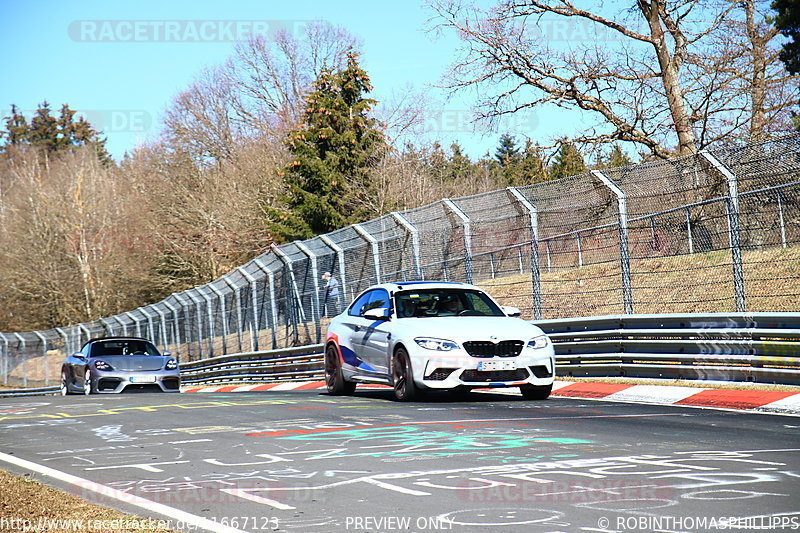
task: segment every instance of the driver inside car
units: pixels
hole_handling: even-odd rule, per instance
[[[460,302],[457,297],[453,296],[447,296],[444,300],[442,308],[439,313],[439,316],[454,316],[459,314],[463,309]]]

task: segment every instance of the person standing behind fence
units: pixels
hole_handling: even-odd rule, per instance
[[[339,314],[340,310],[340,295],[339,286],[340,284],[336,277],[329,272],[325,272],[321,277],[326,282],[324,300],[325,316],[334,316]]]

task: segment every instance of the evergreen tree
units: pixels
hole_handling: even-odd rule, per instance
[[[776,11],[775,26],[785,37],[790,38],[783,46],[783,50],[780,54],[780,58],[784,63],[788,71],[793,74],[800,74],[800,3],[796,0],[774,0],[771,5],[772,9]]]
[[[550,179],[542,154],[540,147],[527,139],[522,161],[521,159],[519,166],[519,183],[511,183],[512,186],[539,183]]]
[[[510,134],[506,133],[500,137],[499,145],[495,153],[495,157],[501,166],[507,166],[519,161],[520,157],[519,150],[514,139]]]
[[[458,143],[453,143],[451,146],[451,155],[446,167],[446,178],[449,180],[454,182],[463,179],[471,173],[473,169],[472,162],[469,157],[464,154],[461,147]]]
[[[346,68],[337,72],[326,70],[320,74],[307,98],[302,125],[288,134],[285,142],[293,160],[279,172],[287,189],[282,208],[267,208],[270,229],[275,240],[279,242],[312,237],[364,219],[367,215],[366,207],[373,189],[369,175],[370,168],[375,164],[386,144],[377,120],[369,116],[369,112],[376,102],[364,96],[372,90],[368,76],[358,64],[357,54],[349,52]]]
[[[617,168],[627,166],[634,163],[616,143],[609,154],[608,159],[605,165],[606,168]]]
[[[58,152],[78,146],[89,145],[94,147],[99,158],[102,162],[107,164],[111,162],[110,156],[105,148],[106,139],[100,137],[99,133],[86,121],[82,117],[75,121],[76,112],[70,109],[66,104],[62,106],[58,118],[52,115],[49,103],[45,101],[40,104],[29,123],[13,104],[10,116],[5,117],[5,131],[0,132],[0,138],[4,138],[5,142],[0,151],[7,152],[12,147],[36,146],[42,148],[49,152]]]
[[[582,155],[578,149],[570,142],[562,142],[559,151],[556,156],[554,161],[549,170],[549,174],[553,180],[585,173],[587,169]]]

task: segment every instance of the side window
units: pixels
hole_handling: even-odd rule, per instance
[[[360,316],[364,310],[365,311],[368,304],[371,298],[373,293],[378,291],[370,291],[360,296],[351,306],[347,313],[351,316]]]
[[[378,289],[371,292],[371,296],[366,308],[362,310],[362,314],[367,311],[374,309],[379,309],[383,308],[388,309],[390,306],[390,300],[388,292],[382,289]]]

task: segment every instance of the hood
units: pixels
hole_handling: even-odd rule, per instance
[[[93,357],[94,360],[102,360],[112,366],[114,370],[129,371],[154,371],[161,370],[164,366],[169,357],[159,356],[137,355],[112,355],[110,356]]]
[[[518,318],[500,317],[464,317],[407,318],[398,320],[394,328],[399,338],[431,337],[451,340],[461,343],[472,340],[477,341],[490,341],[497,342],[507,340],[519,340],[526,342],[533,338],[543,334],[542,330],[530,323]]]

